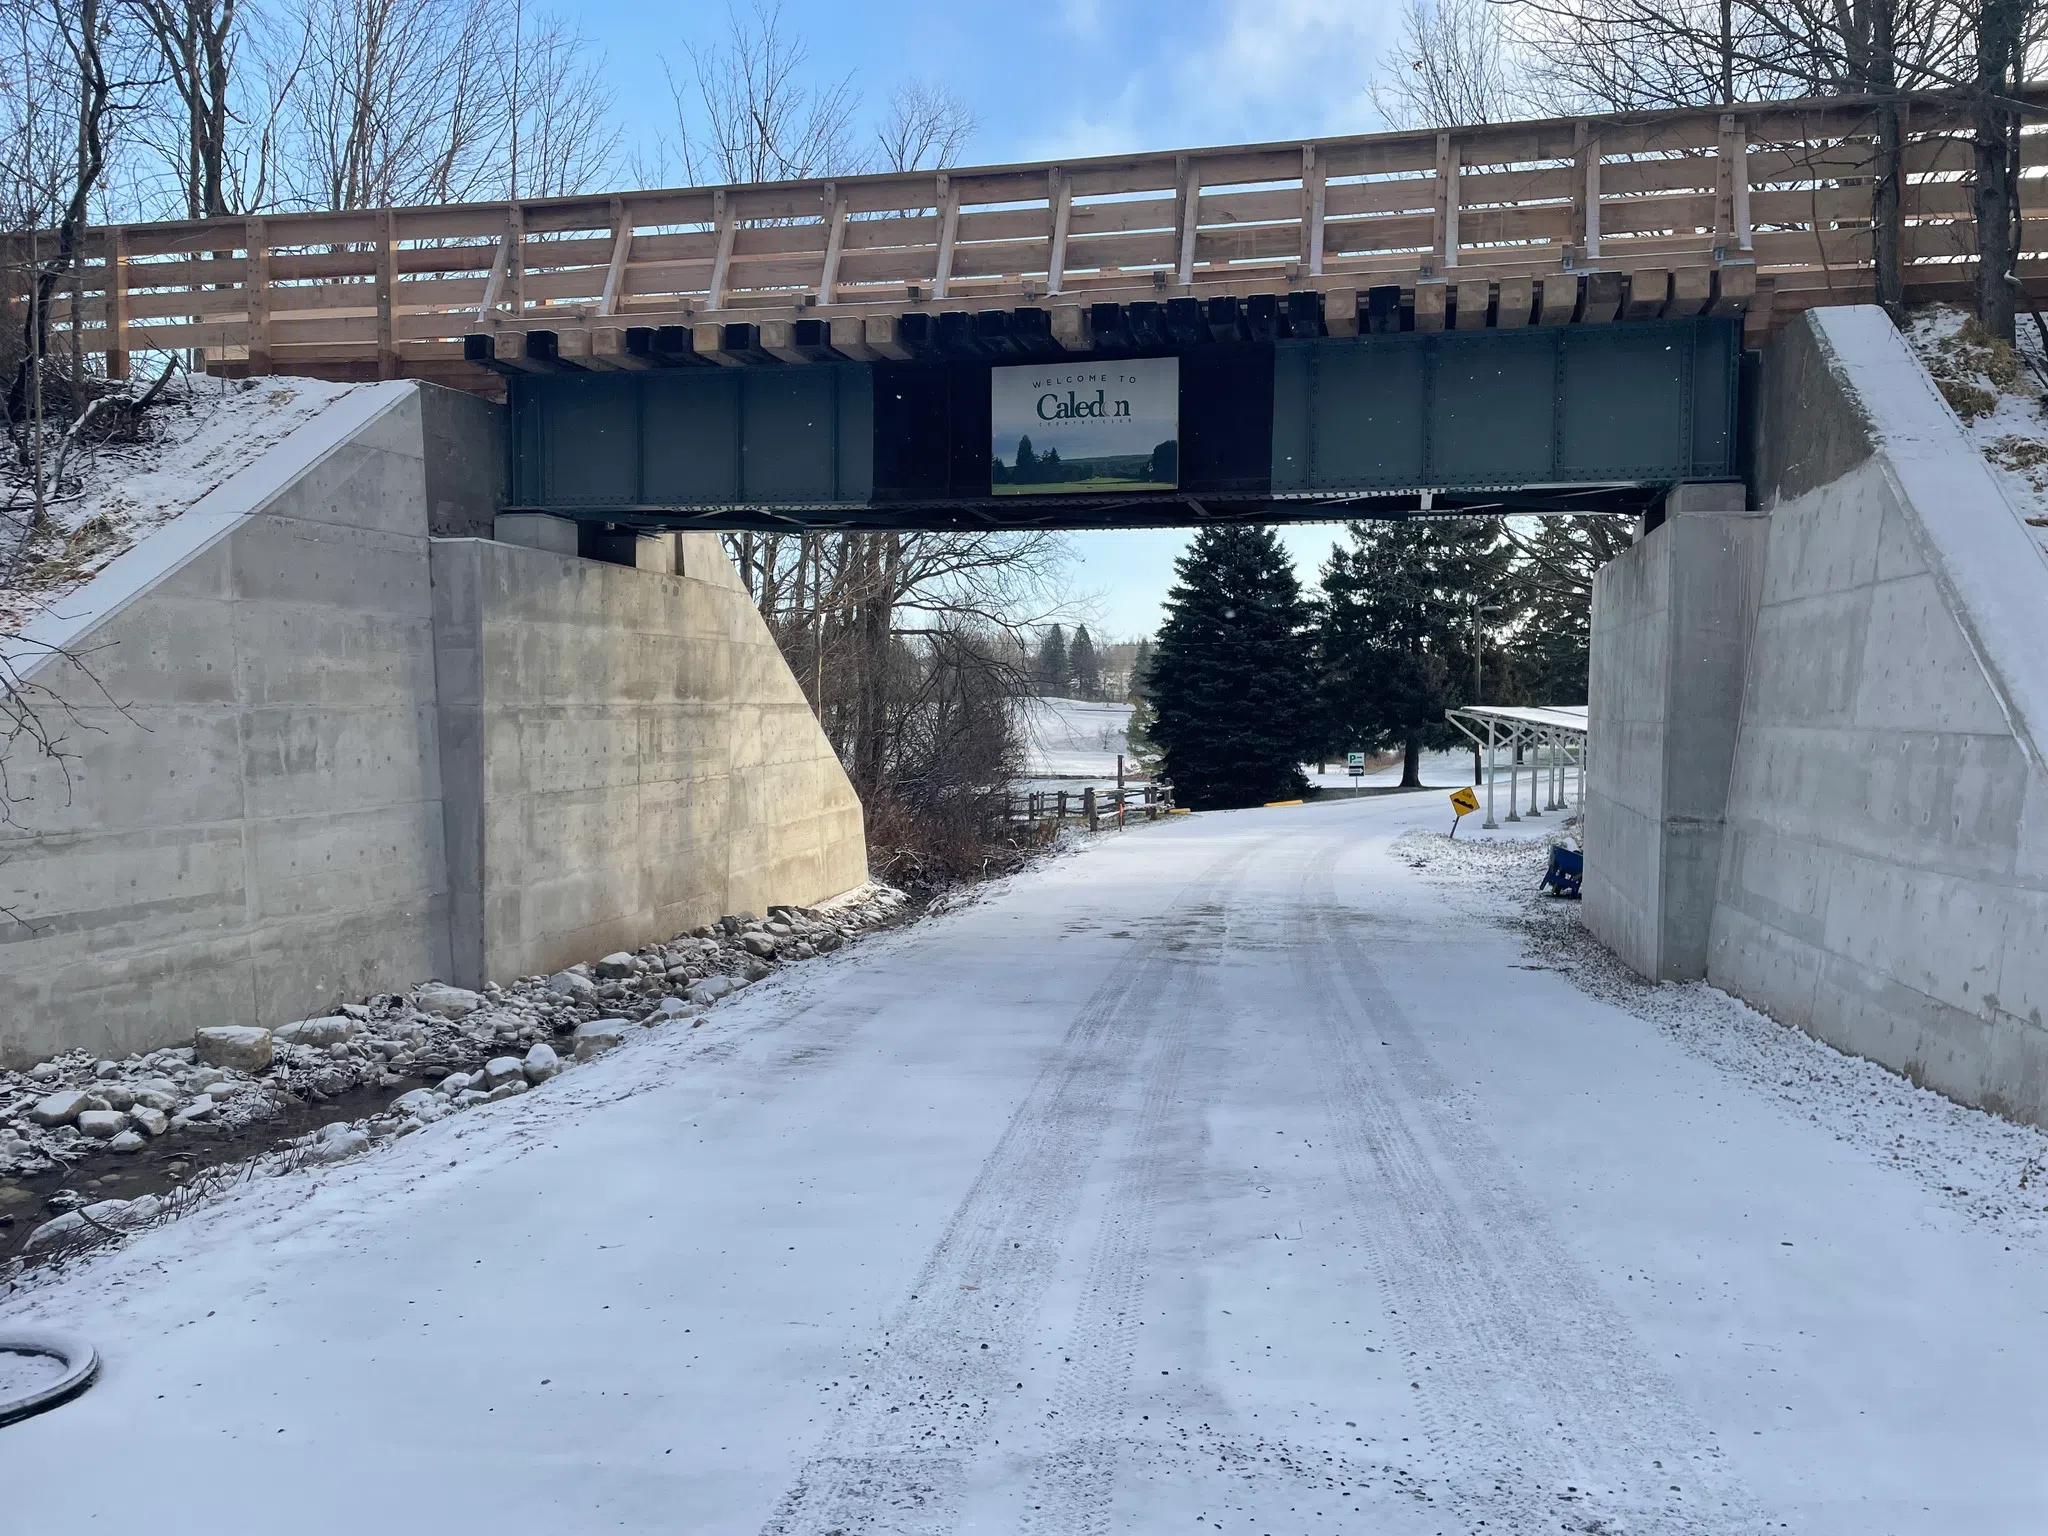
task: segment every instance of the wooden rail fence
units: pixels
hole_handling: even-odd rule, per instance
[[[1122,826],[1133,820],[1152,821],[1171,814],[1174,808],[1171,785],[1148,782],[1107,789],[1086,786],[1079,790],[1038,790],[1008,793],[1005,797],[1006,820],[1034,826],[1045,820],[1060,826],[1073,819],[1092,832],[1106,826]]]
[[[1069,350],[1144,341],[1199,312],[1171,300],[1242,300],[1270,318],[1268,334],[1589,323],[1715,311],[1746,314],[1754,335],[1803,306],[1870,299],[1875,118],[1867,102],[1835,100],[1581,118],[1036,164],[451,206],[223,218],[96,229],[55,319],[121,376],[136,351],[198,349],[217,371],[352,377],[416,376],[495,390],[498,370],[910,356],[958,316],[971,350]],[[1922,96],[1909,103],[1901,238],[1910,298],[1963,297],[1974,272],[1970,123],[1954,102]],[[2048,293],[2048,242],[2032,236],[2048,213],[2048,132],[2023,136],[2026,287]]]

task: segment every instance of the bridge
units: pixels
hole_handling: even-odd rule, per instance
[[[512,505],[640,526],[1098,526],[1458,510],[1642,510],[1674,482],[1736,475],[1740,349],[1806,306],[1870,300],[1876,117],[1869,101],[1821,100],[1607,116],[1032,164],[425,208],[223,218],[97,230],[60,320],[119,377],[137,350],[194,348],[221,374],[299,373],[337,379],[419,377],[507,399],[512,410]],[[1911,102],[1900,237],[1908,298],[1963,298],[1974,275],[1968,112],[1930,96]],[[1126,427],[1037,417],[1038,383],[1075,394],[1122,387]],[[2048,260],[2029,255],[2020,274],[2030,291],[2048,291]],[[1069,473],[1050,475],[1044,449],[1056,437]]]

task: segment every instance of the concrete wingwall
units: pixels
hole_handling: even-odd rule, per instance
[[[667,936],[728,911],[826,899],[866,878],[860,805],[713,535],[684,537],[686,575],[641,570],[453,535],[487,530],[502,465],[502,426],[486,404],[407,382],[353,390],[35,621],[7,658],[42,694],[38,713],[63,744],[56,760],[15,745],[6,756],[11,819],[0,824],[0,1064],[19,1065],[76,1047],[113,1055],[182,1041],[208,1023],[278,1024],[363,995],[437,977],[476,984]]]
[[[713,534],[681,535],[682,573],[672,576],[484,539],[435,540],[433,556],[442,752],[449,785],[483,785],[483,794],[450,793],[448,807],[455,979],[466,982],[542,971],[694,926],[720,914],[840,893],[866,878],[861,809],[804,696]]]
[[[1593,901],[1596,854],[1616,821],[1588,789],[1588,924],[1646,974],[1704,977],[1776,1017],[1966,1102],[2048,1125],[2048,778],[2040,748],[2048,698],[2048,564],[1899,334],[1876,309],[1812,310],[1767,349],[1762,376],[1754,499],[1763,512],[1762,558],[1742,595],[1708,600],[1747,634],[1718,830],[1721,847],[1707,911],[1664,912],[1658,944],[1684,963],[1652,971],[1638,962],[1645,945],[1615,913],[1653,895],[1641,870],[1619,865],[1604,908]],[[1645,568],[1667,563],[1673,580],[1690,581],[1694,562],[1671,536],[1673,518],[1600,575],[1596,584],[1595,669],[1627,664],[1645,625],[1679,636],[1646,598]],[[1627,734],[1604,728],[1596,708],[1591,751],[1594,781],[1629,772]],[[1642,839],[1657,850],[1643,865],[1681,866],[1691,830],[1666,817]],[[1714,685],[1729,676],[1729,659],[1697,651],[1679,658]]]

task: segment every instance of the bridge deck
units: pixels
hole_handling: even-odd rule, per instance
[[[1170,302],[1237,298],[1277,336],[1483,328],[1741,313],[1754,336],[1799,307],[1870,299],[1874,112],[1867,101],[1835,100],[1569,119],[1024,165],[438,207],[230,218],[98,229],[61,318],[120,375],[133,351],[196,347],[219,371],[353,377],[419,376],[496,392],[506,371],[902,357],[951,339],[971,351],[1087,351],[1131,325],[1165,325]],[[1910,107],[1902,235],[1910,297],[1961,297],[1973,275],[1969,120],[1953,101],[1921,96]],[[2031,214],[2048,203],[2048,135],[2028,132],[2022,203]],[[2048,241],[2025,239],[2028,290],[2048,293]]]

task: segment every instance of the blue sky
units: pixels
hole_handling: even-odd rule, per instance
[[[948,83],[981,119],[965,158],[975,164],[1373,131],[1383,126],[1366,93],[1380,50],[1397,32],[1397,0],[1045,0],[1033,7],[1004,0],[783,0],[784,25],[808,44],[811,71],[823,81],[847,77],[872,107],[906,76]],[[608,56],[607,80],[630,141],[648,149],[674,122],[662,58],[684,74],[690,45],[715,42],[725,31],[724,3],[661,5],[642,0],[569,0],[559,6]],[[1073,586],[1085,617],[1109,636],[1133,636],[1154,629],[1184,532],[1077,534]],[[1306,582],[1341,529],[1325,526],[1289,530],[1286,538]]]

